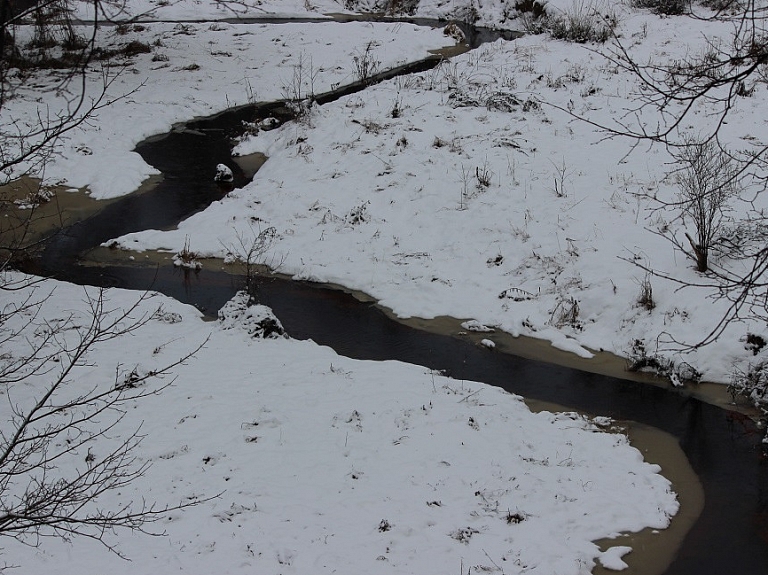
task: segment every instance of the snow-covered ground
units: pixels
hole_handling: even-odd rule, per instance
[[[363,53],[368,42],[376,41],[376,59],[382,69],[430,55],[426,51],[454,44],[441,31],[407,24],[370,25],[363,23],[335,23],[267,25],[246,25],[212,22],[145,24],[138,31],[124,32],[114,27],[105,29],[103,41],[107,47],[124,45],[133,40],[151,45],[151,52],[128,59],[128,65],[118,73],[109,72],[108,97],[118,100],[99,112],[86,129],[69,134],[61,143],[58,157],[47,165],[45,174],[49,182],[62,182],[75,187],[88,186],[94,198],[103,199],[124,195],[134,191],[146,177],[156,172],[133,151],[136,144],[151,135],[168,131],[174,123],[214,113],[232,106],[293,96],[295,86],[317,93],[330,90],[331,86],[356,81],[354,57]],[[38,121],[37,99],[42,91],[39,83],[27,82],[19,91],[17,101],[2,108],[4,121],[24,124]],[[44,92],[47,106],[58,110],[73,95],[69,92],[56,93],[57,78],[43,76],[38,79],[51,90]],[[96,98],[104,88],[101,72],[90,77],[89,96]]]
[[[155,462],[148,476],[105,502],[111,504],[144,495],[170,505],[190,495],[222,494],[219,498],[175,515],[163,525],[168,538],[120,537],[121,548],[134,562],[126,564],[90,541],[47,541],[39,550],[5,545],[7,563],[22,563],[26,572],[188,572],[439,572],[503,566],[505,572],[586,573],[601,553],[590,541],[626,530],[665,526],[677,507],[668,482],[618,435],[599,432],[592,423],[571,415],[530,414],[519,399],[479,384],[459,383],[403,364],[352,362],[310,342],[252,339],[240,325],[205,324],[192,309],[164,299],[164,306],[185,318],[179,323],[153,322],[144,329],[146,336],[99,350],[90,382],[113,372],[116,364],[147,369],[211,335],[195,360],[180,368],[177,384],[131,410],[131,422],[145,421],[141,459]],[[278,231],[273,255],[284,273],[364,291],[401,316],[468,318],[512,333],[536,336],[588,358],[591,348],[626,354],[637,339],[652,353],[661,333],[695,342],[723,311],[702,292],[652,279],[655,307],[651,312],[637,304],[644,272],[627,261],[637,254],[652,266],[694,279],[691,263],[647,227],[658,226],[638,192],[674,193],[665,175],[669,158],[662,150],[644,148],[626,156],[630,142],[609,139],[556,107],[608,123],[632,105],[635,84],[599,55],[600,46],[581,46],[532,36],[487,45],[423,74],[396,79],[313,110],[306,119],[242,140],[237,152],[264,151],[270,158],[252,182],[171,230],[141,232],[119,240],[132,248],[181,250],[187,241],[197,254],[219,256],[255,219]],[[354,60],[369,53],[382,68],[424,56],[427,50],[451,44],[440,31],[393,23],[236,24],[155,22],[139,30],[109,30],[102,41],[112,43],[137,39],[153,45],[151,53],[137,55],[110,87],[111,96],[126,94],[81,130],[68,135],[44,176],[107,199],[131,192],[153,170],[131,151],[137,142],[180,121],[242,103],[286,97],[300,72],[305,94],[356,79]],[[634,12],[616,3],[620,32],[640,57],[674,58],[695,50],[702,24]],[[713,380],[726,381],[731,368],[754,359],[741,340],[763,326],[737,324],[717,344],[682,358]],[[158,20],[202,20],[231,16],[214,2],[132,2],[137,13],[163,4],[151,17]],[[760,138],[766,121],[759,108],[765,88],[760,86],[735,112],[727,133],[731,139]],[[249,14],[312,15],[341,11],[338,1],[255,2]],[[3,108],[4,118],[35,121],[35,97],[55,108],[56,93],[31,88]],[[79,288],[59,284],[45,317],[56,317],[80,302]],[[421,3],[421,15],[439,15],[450,4],[436,1]],[[484,2],[485,20],[498,19],[504,2]],[[35,390],[21,385],[10,391],[17,402]],[[115,306],[130,301],[130,293],[109,292]],[[604,557],[616,566],[619,549]]]
[[[656,212],[648,194],[674,201],[676,187],[666,176],[672,159],[662,147],[641,147],[628,155],[632,141],[607,138],[591,124],[574,119],[566,110],[608,126],[628,119],[627,110],[636,106],[637,84],[598,52],[605,47],[554,41],[542,35],[493,43],[444,63],[436,70],[387,82],[314,110],[307,119],[242,141],[238,153],[264,152],[271,158],[248,187],[234,192],[171,231],[136,233],[120,241],[130,248],[180,250],[188,237],[193,250],[204,256],[222,256],[237,234],[249,231],[252,216],[278,231],[277,253],[284,273],[321,282],[334,282],[370,294],[401,317],[446,315],[471,319],[504,331],[551,340],[555,346],[589,358],[593,349],[628,356],[642,346],[648,355],[662,354],[679,365],[692,364],[706,380],[727,382],[734,368],[756,360],[744,342],[746,334],[766,335],[760,322],[731,324],[717,343],[696,352],[676,353],[673,340],[695,344],[708,334],[728,305],[710,300],[712,290],[678,289],[678,284],[647,276],[632,260],[694,283],[699,279],[690,260],[654,231],[672,226],[681,238],[686,229],[672,211]],[[405,25],[331,24],[270,28],[253,40],[289,44],[295,28],[300,48],[272,57],[282,65],[230,74],[239,87],[228,101],[239,102],[245,96],[244,75],[262,100],[278,93],[295,68],[312,54],[314,68],[336,72],[317,77],[315,90],[353,77],[351,62],[375,36],[372,58],[385,64],[445,43],[438,30],[417,32]],[[233,58],[203,59],[211,41],[218,51],[239,28],[228,25],[215,33],[200,25],[194,38],[165,35],[167,67],[151,74],[167,75],[192,58],[202,68],[192,73],[173,72],[178,80],[177,99],[198,113],[225,100],[220,85]],[[668,61],[698,50],[705,23],[634,12],[617,3],[614,7],[623,41],[639,61]],[[759,144],[766,120],[759,107],[765,87],[759,84],[751,98],[740,99],[722,136],[734,149]],[[160,97],[151,90],[139,101],[146,116],[155,113],[144,101],[163,102],[166,121],[191,114],[177,107],[160,87]],[[98,186],[99,175],[85,180],[80,161],[69,178],[103,196],[118,192],[118,186]],[[136,139],[161,123],[154,121],[127,127]],[[638,303],[647,278],[653,294],[653,310]],[[136,70],[151,67],[149,54],[135,63]],[[698,114],[703,124],[685,126],[691,133],[703,128],[709,118]],[[141,164],[118,172],[142,176]],[[86,159],[101,175],[99,156]],[[322,39],[335,37],[328,50],[320,50]],[[75,149],[94,136],[84,132]],[[726,33],[710,25],[708,34]]]
[[[449,379],[420,367],[394,362],[355,362],[309,341],[253,337],[268,310],[233,299],[215,324],[203,321],[198,310],[159,296],[142,303],[134,318],[162,306],[163,311],[132,336],[97,345],[72,377],[69,394],[161,368],[206,342],[194,358],[174,370],[175,382],[159,394],[128,405],[128,415],[110,435],[126,434],[140,424],[144,441],[136,452],[138,463],[153,464],[145,476],[98,499],[102,508],[115,509],[129,500],[174,505],[194,497],[219,497],[174,514],[150,529],[167,532],[165,538],[127,533],[106,536],[130,561],[122,560],[94,541],[44,539],[39,549],[3,542],[3,563],[20,565],[25,573],[83,574],[88,573],[417,573],[504,568],[505,573],[528,572],[586,574],[599,558],[614,566],[629,549],[618,543],[603,554],[591,541],[646,527],[664,528],[678,507],[668,481],[620,434],[603,432],[595,423],[575,414],[531,413],[520,398],[486,385]],[[39,315],[51,325],[88,325],[84,288],[48,281],[37,287],[36,299],[56,288]],[[13,405],[27,405],[43,385],[39,379],[12,386],[7,393]],[[15,345],[4,345],[3,353],[24,354],[25,344],[38,342],[49,333],[35,323]],[[137,300],[136,293],[110,289],[108,309],[123,309]],[[86,452],[60,465],[62,471],[85,462]],[[88,452],[98,460],[107,449],[98,442]],[[19,314],[4,327],[13,328],[30,315]]]
[[[604,133],[566,113],[566,109],[604,126],[632,120],[637,103],[638,83],[600,54],[610,46],[572,44],[540,35],[486,45],[423,74],[395,79],[315,110],[306,120],[242,141],[237,152],[265,151],[270,159],[252,183],[168,232],[146,231],[120,240],[131,248],[181,250],[188,238],[195,253],[220,257],[253,217],[278,231],[276,250],[282,273],[363,290],[402,317],[447,315],[470,319],[512,333],[547,339],[557,347],[589,358],[593,349],[628,356],[640,350],[697,368],[705,380],[727,382],[735,369],[757,360],[745,345],[746,334],[768,337],[761,322],[734,322],[715,345],[681,354],[673,341],[695,344],[705,337],[725,312],[729,302],[711,300],[712,289],[678,289],[678,284],[647,276],[632,260],[688,282],[700,280],[690,260],[654,231],[673,228],[679,238],[688,230],[672,211],[657,212],[649,194],[674,202],[676,187],[668,176],[671,158],[662,147],[640,147],[627,156],[633,141],[606,138]],[[134,39],[151,45],[151,53],[136,55],[109,87],[110,98],[122,96],[83,129],[69,134],[45,172],[46,180],[89,189],[94,198],[110,198],[128,193],[155,171],[130,150],[143,138],[169,129],[176,122],[244,103],[318,93],[359,78],[356,63],[366,58],[382,70],[454,42],[439,30],[399,23],[230,24],[232,23],[144,23],[138,30],[109,28],[101,40],[111,47]],[[701,51],[705,36],[725,36],[730,29],[682,17],[661,17],[612,4],[622,42],[639,61],[669,62]],[[338,12],[340,2],[239,3],[143,1],[132,4],[135,13],[167,20],[225,18],[234,5],[243,15],[290,14],[301,16]],[[760,145],[766,121],[759,106],[766,86],[758,83],[751,97],[739,99],[720,135],[735,150]],[[4,122],[36,122],[41,108],[55,110],[69,93],[41,92],[42,77],[3,108]],[[417,13],[435,17],[468,3],[421,2]],[[682,128],[692,134],[705,129],[711,118],[701,112]],[[653,311],[638,303],[645,280],[653,292]],[[504,2],[486,2],[484,13],[499,20]],[[552,3],[552,11],[572,9],[565,0]],[[92,95],[103,85],[97,73],[90,84]],[[652,126],[658,119],[647,113],[641,120]]]
[[[506,0],[482,0],[482,7],[474,0],[425,0],[402,2],[390,0],[237,0],[231,2],[202,0],[137,0],[128,4],[127,13],[133,16],[140,16],[144,19],[173,20],[200,20],[230,18],[257,18],[261,17],[280,18],[327,18],[335,14],[373,13],[392,16],[392,6],[403,8],[406,3],[413,6],[411,16],[425,18],[474,22],[480,25],[497,28],[514,27],[516,12]],[[120,18],[126,15],[125,7],[120,3],[115,3],[116,7],[103,6],[110,18]],[[92,4],[83,1],[78,8],[78,16],[87,19],[93,19]],[[563,3],[557,0],[553,6]]]

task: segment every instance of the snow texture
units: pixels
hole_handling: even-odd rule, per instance
[[[32,573],[138,572],[231,573],[421,573],[471,570],[584,574],[598,561],[622,569],[625,546],[602,552],[592,541],[647,527],[663,529],[678,509],[669,483],[623,436],[575,414],[531,413],[519,398],[482,384],[456,381],[397,362],[354,362],[316,344],[284,338],[272,313],[238,294],[212,326],[193,309],[161,297],[166,312],[184,321],[152,321],[137,338],[110,342],[94,350],[95,363],[76,382],[84,387],[111,379],[116,365],[151,370],[210,338],[194,360],[179,368],[175,385],[131,410],[122,425],[143,424],[140,460],[154,463],[146,477],[98,502],[106,507],[144,498],[170,505],[195,495],[219,497],[166,518],[163,539],[122,532],[117,541],[132,563],[124,562],[93,541],[46,539],[38,549],[6,542],[3,559]],[[149,230],[117,239],[125,248],[182,250],[190,241],[198,254],[219,255],[256,219],[277,230],[272,257],[293,277],[333,283],[368,293],[401,317],[463,317],[466,330],[498,330],[541,338],[587,359],[597,349],[627,356],[635,340],[678,363],[682,356],[657,344],[662,333],[695,343],[725,310],[709,293],[653,278],[654,310],[637,304],[643,273],[633,259],[696,280],[692,263],[651,230],[682,222],[660,221],[646,195],[674,196],[666,149],[653,146],[629,153],[631,142],[612,140],[568,112],[608,125],[631,108],[639,86],[601,55],[602,46],[571,44],[533,35],[509,42],[497,41],[443,63],[434,70],[385,82],[330,104],[313,107],[307,118],[242,138],[236,153],[264,152],[269,158],[254,179],[171,230]],[[131,150],[144,138],[170,130],[175,123],[236,105],[285,97],[299,69],[314,83],[300,88],[320,92],[356,80],[354,62],[369,45],[381,69],[401,64],[454,42],[440,30],[401,23],[329,22],[272,24],[207,22],[233,15],[221,2],[139,0],[130,8],[152,20],[120,37],[108,31],[97,39],[102,46],[139,38],[154,46],[152,54],[138,54],[110,87],[111,96],[131,94],[63,139],[45,177],[108,199],[129,193],[155,171]],[[613,3],[622,36],[637,60],[673,61],[702,47],[702,32],[725,35],[716,25],[678,17],[663,18]],[[727,381],[732,366],[756,360],[742,341],[746,332],[766,335],[764,325],[731,325],[718,343],[684,358],[710,380]],[[754,97],[741,99],[720,135],[726,143],[750,147],[765,139],[764,85],[756,85]],[[40,105],[56,109],[63,103],[53,81],[40,74],[2,108],[18,122],[35,121]],[[233,3],[239,15],[320,16],[343,9],[333,0]],[[82,289],[59,283],[42,316],[49,320],[80,309]],[[471,9],[472,2],[420,1],[418,15],[456,17]],[[505,1],[483,1],[480,22],[509,22]],[[3,391],[15,402],[29,401],[37,388],[24,383]],[[109,302],[124,307],[137,296],[112,289]],[[698,131],[709,119],[702,113],[688,129]],[[89,77],[89,90],[99,89],[101,73]],[[23,353],[9,344],[2,353]]]
[[[606,433],[590,420],[574,413],[531,413],[520,398],[488,385],[453,380],[419,367],[395,362],[352,361],[312,342],[253,337],[253,327],[270,314],[240,294],[224,307],[217,323],[204,322],[197,310],[159,295],[143,302],[135,314],[154,318],[136,334],[99,344],[72,376],[70,394],[110,383],[117,373],[150,373],[204,343],[195,357],[176,369],[174,383],[159,394],[129,405],[126,416],[110,434],[120,435],[140,425],[144,440],[136,452],[138,463],[151,463],[149,471],[128,486],[98,498],[100,508],[113,508],[134,500],[173,505],[194,498],[215,498],[171,515],[155,528],[167,533],[162,538],[127,532],[106,535],[131,561],[124,561],[94,541],[44,539],[39,548],[5,540],[2,559],[31,573],[189,573],[402,573],[451,572],[463,565],[479,572],[502,564],[506,573],[532,572],[583,574],[603,555],[592,540],[649,527],[664,529],[679,506],[667,480],[619,433]],[[55,289],[36,321],[56,322],[70,316],[79,324],[89,317],[84,288],[50,281],[36,287],[36,299]],[[26,381],[3,390],[3,405],[26,405],[43,382]],[[106,294],[110,310],[122,310],[136,301],[136,293],[112,289]],[[3,353],[20,354],[26,349],[18,337]],[[96,444],[90,453],[97,458],[107,446]],[[35,343],[47,333],[32,327]],[[23,302],[26,290],[9,296]]]

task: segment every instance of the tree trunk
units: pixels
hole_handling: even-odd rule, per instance
[[[706,272],[708,269],[708,251],[706,247],[696,244],[688,233],[685,233],[686,236],[693,250],[697,266],[697,271],[702,272]]]

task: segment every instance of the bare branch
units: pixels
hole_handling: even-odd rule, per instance
[[[126,411],[131,403],[160,393],[174,382],[173,370],[190,359],[206,342],[159,368],[147,371],[116,366],[113,380],[85,386],[77,380],[81,368],[92,366],[92,358],[102,344],[133,335],[162,311],[143,311],[152,294],[144,294],[125,309],[109,307],[104,290],[85,294],[86,316],[73,312],[60,319],[45,320],[42,306],[51,302],[52,294],[36,297],[36,288],[31,290],[16,306],[6,305],[0,316],[0,340],[14,344],[0,360],[0,387],[6,390],[7,408],[0,409],[3,419],[0,423],[0,536],[10,536],[35,546],[45,536],[68,537],[75,535],[96,539],[118,552],[104,537],[119,527],[146,532],[145,526],[169,511],[197,504],[199,500],[184,501],[176,505],[159,506],[143,502],[128,502],[118,509],[106,509],[99,506],[100,497],[105,493],[121,489],[145,474],[150,464],[138,460],[134,454],[143,440],[140,424],[131,430],[126,429]],[[14,388],[38,390],[33,399],[14,400]],[[18,343],[29,342],[25,352]]]

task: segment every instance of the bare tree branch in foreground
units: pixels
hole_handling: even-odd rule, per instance
[[[140,307],[150,296],[145,294],[127,309],[109,309],[103,289],[87,297],[88,315],[73,313],[53,321],[43,318],[43,306],[53,295],[37,296],[42,286],[30,287],[28,279],[5,279],[0,289],[5,290],[26,290],[26,296],[15,304],[7,304],[0,312],[0,346],[8,351],[0,355],[0,387],[6,407],[0,407],[0,536],[9,536],[36,547],[44,536],[67,538],[78,536],[95,539],[119,554],[106,536],[121,528],[154,534],[147,526],[169,512],[197,504],[201,500],[189,500],[173,505],[159,505],[145,501],[128,501],[115,508],[101,506],[101,495],[121,489],[147,472],[149,464],[138,459],[135,452],[142,440],[140,425],[129,427],[125,417],[130,404],[157,394],[174,382],[171,371],[191,358],[205,343],[161,368],[146,372],[117,366],[112,381],[88,385],[80,381],[83,371],[93,366],[100,344],[133,335],[163,311],[142,312]]]
[[[110,95],[110,89],[123,67],[115,58],[127,54],[99,49],[96,44],[105,4],[113,4],[102,0],[88,0],[93,6],[94,20],[84,27],[75,27],[71,18],[73,0],[54,0],[40,1],[16,13],[11,8],[11,0],[0,0],[0,184],[23,175],[41,177],[46,163],[51,159],[63,136],[83,126],[100,111],[135,92],[135,88],[126,94]],[[56,97],[42,98],[31,114],[17,115],[8,110],[8,102],[19,97],[29,84],[37,84],[36,90]],[[34,33],[26,33],[17,39],[17,32],[34,29]]]

